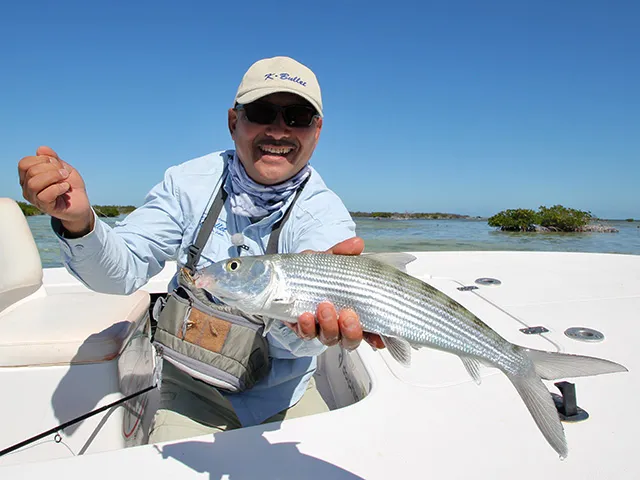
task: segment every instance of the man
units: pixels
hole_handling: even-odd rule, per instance
[[[319,138],[323,122],[321,91],[312,70],[286,56],[260,60],[248,69],[238,89],[233,107],[228,110],[228,127],[236,149],[210,154],[168,169],[162,182],[151,190],[144,204],[113,229],[95,217],[80,173],[48,147],[40,147],[35,154],[19,161],[19,172],[24,198],[52,217],[52,227],[59,238],[65,266],[75,276],[97,292],[128,294],[136,290],[162,269],[166,261],[176,259],[179,265],[186,265],[190,249],[217,195],[228,196],[198,261],[197,269],[231,256],[264,254],[274,225],[289,212],[276,245],[279,252],[325,251],[336,254],[360,254],[364,247],[362,240],[354,236],[355,226],[341,200],[327,188],[317,172],[308,165]],[[327,409],[312,382],[317,357],[326,347],[341,342],[346,348],[355,349],[364,337],[356,313],[347,309],[338,314],[330,303],[322,303],[316,312],[303,314],[296,325],[278,325],[268,334],[271,369],[254,387],[235,395],[219,390],[165,361],[163,366],[162,406],[155,417],[149,441],[163,441],[298,416]],[[374,346],[383,347],[379,337],[364,335]]]

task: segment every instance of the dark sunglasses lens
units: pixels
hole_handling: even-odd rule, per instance
[[[291,105],[283,109],[283,113],[285,122],[289,127],[306,127],[310,126],[316,113],[312,107],[301,105]]]
[[[277,110],[272,106],[268,104],[256,103],[245,104],[243,108],[246,114],[247,118],[250,122],[265,125],[271,124],[275,119],[277,115]]]

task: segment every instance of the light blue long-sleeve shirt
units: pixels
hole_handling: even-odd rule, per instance
[[[235,154],[233,150],[209,154],[170,168],[166,171],[164,179],[149,192],[144,204],[112,228],[97,218],[92,232],[79,239],[63,239],[60,221],[53,219],[52,226],[58,236],[65,266],[77,278],[93,290],[105,293],[128,294],[145,285],[149,279],[161,271],[166,261],[176,259],[179,265],[186,264],[188,247],[192,244],[221,185],[229,193],[228,178],[223,179],[224,163]],[[325,348],[318,340],[304,341],[283,324],[277,322],[267,335],[272,363],[270,374],[245,393],[227,394],[243,426],[256,424],[293,405],[300,399],[316,366],[316,358]],[[342,201],[324,183],[317,171],[313,170],[310,178],[293,207],[290,215],[281,232],[278,244],[280,253],[294,253],[309,249],[321,251],[355,235],[355,225]],[[239,255],[239,249],[230,242],[233,234],[242,232],[247,250],[242,250],[242,255],[259,255],[265,253],[272,227],[282,217],[293,199],[292,195],[281,209],[252,224],[249,218],[232,214],[228,198],[201,255],[196,268],[203,268],[214,262]],[[175,276],[169,286],[171,290],[176,284]]]

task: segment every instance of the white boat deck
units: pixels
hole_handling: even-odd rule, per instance
[[[0,467],[0,479],[25,478],[104,479],[122,478],[299,479],[485,478],[500,479],[640,479],[635,435],[640,425],[634,406],[640,394],[640,356],[637,352],[637,325],[640,313],[640,256],[568,253],[514,252],[422,252],[408,267],[408,272],[422,278],[459,301],[507,339],[524,346],[601,357],[623,364],[630,372],[575,379],[578,405],[591,415],[587,421],[564,425],[569,447],[569,457],[562,462],[542,436],[518,394],[504,375],[493,369],[483,369],[480,387],[471,380],[457,356],[426,349],[414,353],[410,370],[397,365],[385,351],[374,351],[364,344],[353,355],[359,355],[372,379],[372,390],[365,399],[354,405],[322,414],[271,424],[162,444],[144,446],[65,459]],[[49,292],[83,290],[61,269],[46,270],[44,282]],[[570,327],[589,327],[604,333],[604,341],[588,343],[570,339],[563,332]],[[146,287],[151,292],[163,291],[174,267],[170,265]],[[478,290],[460,291],[456,287],[471,285],[482,276],[501,280],[500,286],[480,286]],[[551,331],[542,335],[524,335],[519,328],[542,325]],[[552,382],[546,382],[552,392],[556,390]]]

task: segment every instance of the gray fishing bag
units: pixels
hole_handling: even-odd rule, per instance
[[[156,347],[163,358],[191,376],[219,388],[233,392],[239,392],[251,387],[268,373],[270,366],[268,340],[263,336],[264,324],[260,320],[245,316],[230,307],[216,304],[209,299],[204,291],[196,288],[187,269],[182,269],[179,274],[178,287],[172,291],[166,300],[160,298],[154,307],[154,314],[158,322],[154,339]]]
[[[221,389],[232,392],[240,392],[250,388],[267,375],[270,369],[269,345],[264,335],[264,323],[261,318],[246,315],[234,308],[217,303],[205,291],[195,287],[192,277],[201,252],[218,218],[227,196],[222,184],[193,245],[189,247],[187,265],[178,272],[178,286],[165,298],[159,298],[154,306],[154,317],[157,323],[153,344],[162,358],[193,377]],[[296,193],[293,201],[282,219],[273,226],[266,253],[277,253],[280,232],[304,186],[303,183]]]

